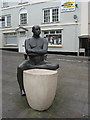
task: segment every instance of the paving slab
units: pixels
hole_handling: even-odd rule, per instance
[[[56,94],[55,98],[52,105],[48,110],[41,112],[33,110],[28,104],[25,96],[21,96],[20,93],[16,75],[17,71],[17,67],[23,60],[24,62],[24,58],[23,54],[17,52],[3,51],[2,52],[2,117],[5,118],[87,118],[88,116],[88,58],[86,57],[68,56],[64,56],[57,54],[48,54],[48,61],[59,63],[60,67],[58,70],[58,82]]]

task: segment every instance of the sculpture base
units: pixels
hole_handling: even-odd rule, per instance
[[[23,74],[24,86],[26,94],[27,100],[29,104],[31,107],[32,108],[36,110],[42,111],[47,109],[51,106],[55,96],[57,85],[57,71],[55,70],[56,71],[52,70],[38,69],[33,69],[29,70],[25,70]]]

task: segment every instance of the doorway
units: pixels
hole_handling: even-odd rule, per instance
[[[23,27],[20,27],[16,29],[16,30],[18,34],[18,46],[19,52],[25,53],[25,41],[27,38],[27,31],[29,30]]]
[[[25,50],[25,39],[27,38],[26,33],[26,31],[21,31],[20,30],[18,39],[19,45],[18,43],[19,47],[19,52],[23,52],[24,54]]]
[[[88,36],[80,36],[79,39],[79,51],[81,49],[85,50],[85,56],[88,56]],[[82,52],[80,53],[79,54],[79,55],[83,55],[83,52]]]

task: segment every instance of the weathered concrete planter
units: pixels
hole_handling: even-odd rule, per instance
[[[52,70],[38,69],[32,69],[30,70],[25,70],[23,75],[24,79],[24,86],[26,94],[27,100],[29,104],[31,107],[32,108],[36,110],[42,111],[47,109],[51,106],[55,96],[57,85],[57,71],[55,70],[56,71]]]

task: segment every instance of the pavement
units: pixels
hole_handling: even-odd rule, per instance
[[[3,51],[2,52],[2,118],[88,118],[88,58],[83,56],[78,57],[76,56],[68,56],[57,54],[48,54],[48,61],[59,63],[60,67],[58,70],[58,81],[56,95],[52,105],[51,106],[48,110],[40,112],[40,111],[33,110],[28,104],[27,101],[26,96],[21,96],[20,94],[19,87],[17,81],[16,74],[17,70],[17,66],[23,61],[24,61],[24,57],[23,54],[17,52]]]

